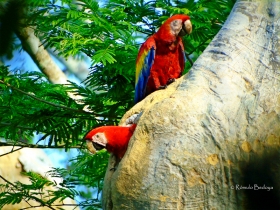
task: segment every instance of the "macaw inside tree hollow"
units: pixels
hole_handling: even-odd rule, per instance
[[[164,88],[173,81],[181,76],[184,69],[185,63],[185,58],[183,42],[181,37],[187,34],[190,34],[192,30],[192,25],[190,21],[190,17],[186,15],[179,14],[173,16],[166,20],[156,33],[147,39],[142,45],[139,51],[136,62],[136,71],[135,94],[135,103],[140,101],[149,94],[156,90]]]
[[[87,133],[84,139],[87,140],[87,144],[88,148],[92,153],[96,153],[96,150],[100,150],[104,148],[110,153],[114,154],[119,159],[121,159],[124,155],[127,149],[128,144],[130,139],[133,134],[136,127],[136,124],[132,124],[131,126],[102,126],[94,129]]]

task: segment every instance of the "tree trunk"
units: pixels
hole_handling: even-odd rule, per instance
[[[137,112],[144,111],[129,145],[128,151],[114,172],[109,165],[106,175],[103,196],[104,209],[236,209],[280,209],[280,168],[279,164],[280,126],[280,0],[244,0],[236,3],[227,21],[211,43],[195,63],[191,71],[164,90],[157,91],[135,106],[125,115],[124,119]]]
[[[57,84],[69,84],[69,83],[66,76],[52,59],[49,54],[40,41],[35,35],[33,29],[29,27],[25,27],[23,28],[22,28],[16,33],[20,40],[21,40],[23,48],[30,56],[36,64],[41,71],[45,74],[52,83]]]

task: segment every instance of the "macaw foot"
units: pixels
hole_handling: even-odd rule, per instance
[[[158,90],[165,89],[167,88],[167,85],[162,85],[164,86],[160,86],[159,85]]]
[[[166,85],[159,86],[158,89],[159,90],[168,88],[167,87],[167,86],[176,81],[175,80],[174,78],[171,78],[167,80]]]
[[[168,85],[176,81],[175,80],[174,78],[170,78],[170,80],[169,78],[166,85]]]
[[[142,117],[143,111],[142,111],[139,113],[133,114],[133,115],[126,119],[125,123],[126,125],[137,124],[140,119],[141,115]]]

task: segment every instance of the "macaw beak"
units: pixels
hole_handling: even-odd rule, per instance
[[[101,132],[93,134],[91,130],[84,138],[86,141],[88,150],[92,153],[95,154],[96,152],[96,150],[101,150],[105,148],[106,148],[107,142],[108,142],[106,137],[104,133]]]
[[[190,20],[187,20],[183,23],[182,28],[178,35],[181,36],[185,36],[186,34],[190,34],[192,31],[192,25]]]
[[[86,140],[87,147],[89,151],[93,154],[97,153],[96,152],[96,148],[94,146],[92,141],[88,140]]]
[[[105,146],[107,145],[100,144],[102,143],[93,142],[89,140],[86,140],[87,147],[89,151],[93,154],[97,153],[96,152],[96,151],[101,150],[107,147]]]

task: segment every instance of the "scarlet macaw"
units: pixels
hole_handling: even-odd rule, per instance
[[[96,150],[100,150],[104,148],[106,148],[109,153],[112,153],[117,156],[119,160],[123,157],[127,149],[128,143],[130,139],[133,134],[136,127],[136,124],[132,124],[131,126],[104,126],[96,128],[87,133],[85,137],[85,140],[87,140],[87,144],[88,148],[92,153],[96,153]]]
[[[179,14],[173,16],[166,20],[156,33],[148,38],[141,46],[137,57],[136,64],[135,100],[135,103],[139,102],[146,96],[156,90],[164,88],[169,84],[174,81],[181,76],[184,69],[185,63],[185,59],[184,48],[181,36],[191,33],[192,29],[192,25],[190,21],[190,17],[186,15]]]

